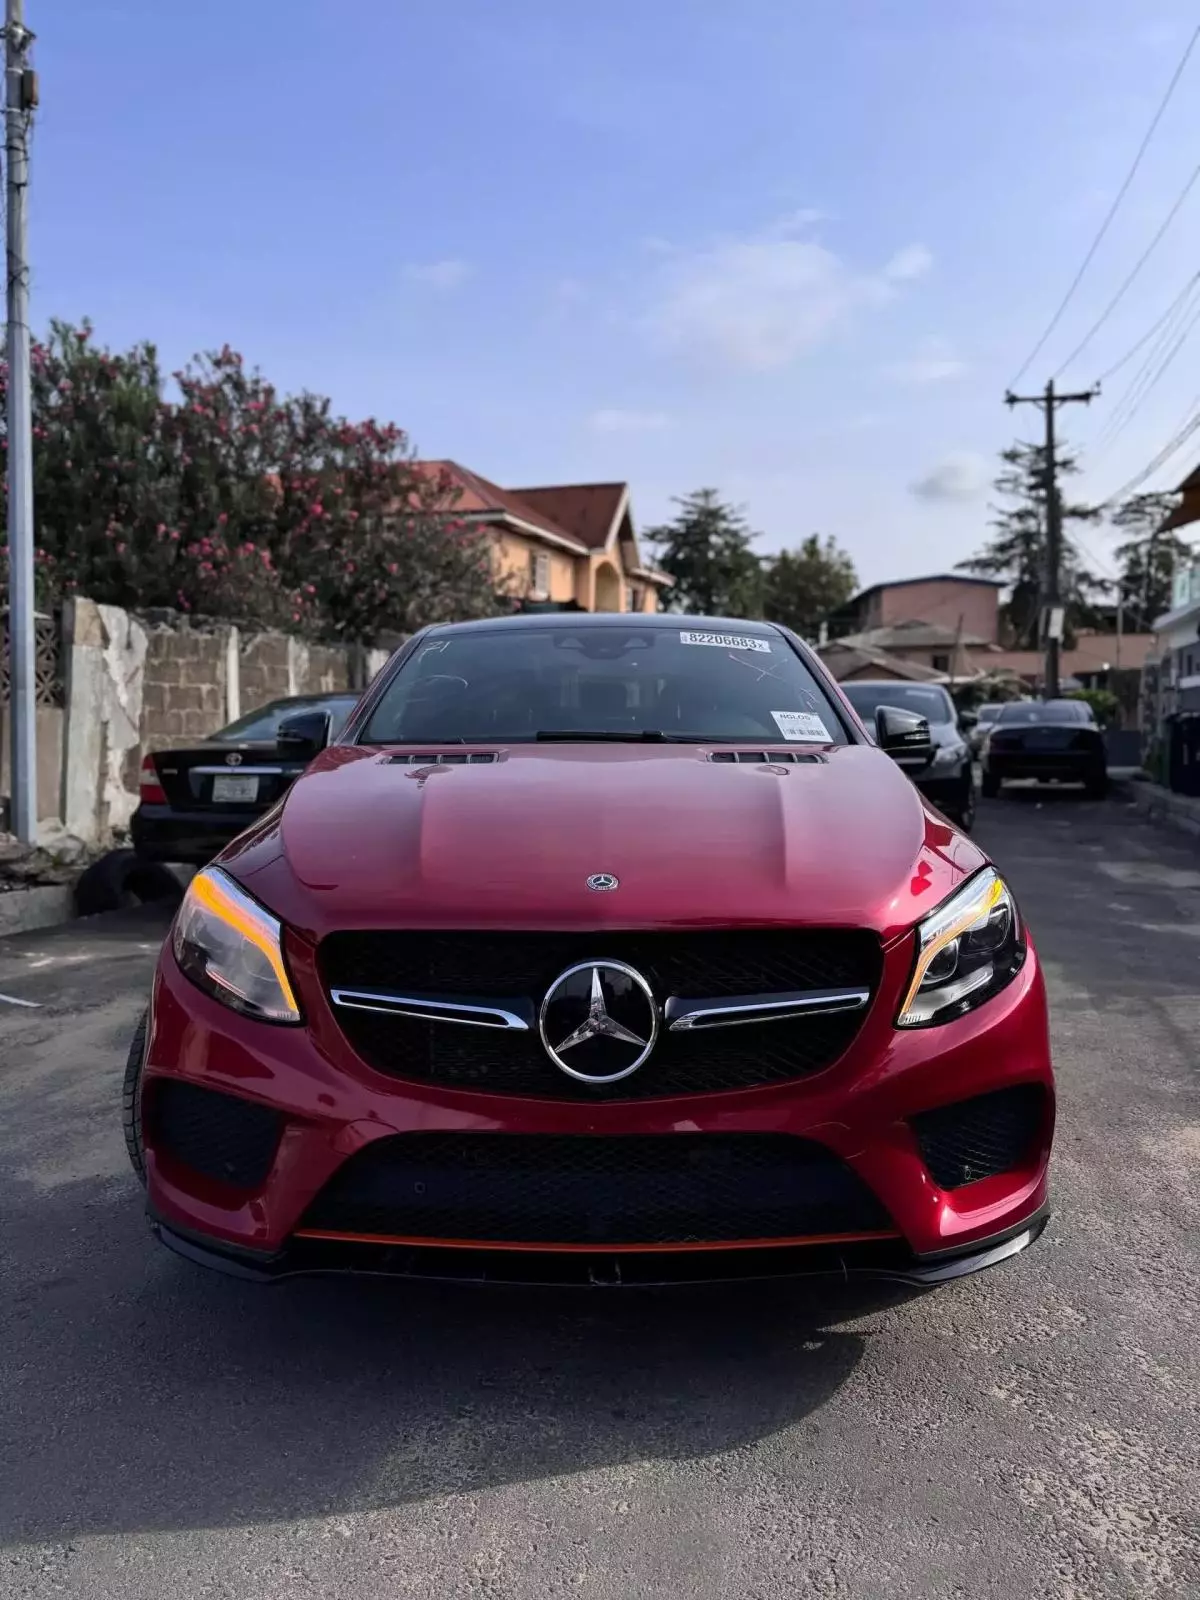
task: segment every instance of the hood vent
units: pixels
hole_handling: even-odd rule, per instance
[[[387,757],[387,764],[396,764],[408,766],[446,765],[467,765],[490,764],[496,762],[497,754],[493,751],[455,751],[451,752],[398,754]]]
[[[790,749],[781,751],[720,749],[710,752],[708,760],[715,763],[762,764],[823,764],[825,757],[813,752],[798,752]]]

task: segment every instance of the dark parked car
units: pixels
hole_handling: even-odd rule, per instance
[[[140,778],[140,803],[130,822],[132,841],[138,861],[204,865],[276,802],[305,767],[311,753],[279,731],[283,721],[302,713],[329,718],[328,738],[337,738],[359,696],[347,693],[287,698],[270,702],[213,734],[210,739],[195,747],[150,752],[144,757]]]
[[[1104,740],[1089,704],[1075,700],[1015,702],[1002,707],[989,732],[982,753],[982,793],[990,798],[999,794],[1003,781],[1020,779],[1082,783],[1089,797],[1101,798],[1107,790],[1107,761]]]
[[[950,694],[940,685],[876,680],[843,683],[840,687],[869,728],[873,725],[876,713],[881,706],[893,706],[919,715],[928,721],[933,747],[932,755],[901,759],[898,763],[927,798],[966,832],[974,823],[976,800],[971,751]]]
[[[1036,950],[1010,891],[982,851],[925,804],[893,760],[928,751],[929,726],[911,711],[882,707],[868,736],[819,659],[788,631],[761,621],[607,614],[527,615],[427,628],[401,650],[276,809],[193,877],[158,960],[150,1004],[132,1042],[123,1091],[127,1145],[161,1241],[191,1260],[257,1281],[336,1270],[481,1281],[610,1285],[864,1270],[931,1286],[1022,1251],[1044,1227],[1054,1104],[1044,985]]]

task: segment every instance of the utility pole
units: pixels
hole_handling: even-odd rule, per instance
[[[8,651],[9,655],[9,699],[12,734],[10,828],[21,843],[37,843],[35,642],[30,375],[30,335],[28,319],[29,269],[27,254],[28,139],[32,112],[37,103],[37,79],[27,63],[33,36],[24,26],[24,0],[5,0],[5,122],[7,230],[7,322],[6,326],[7,392],[7,522],[9,573]]]
[[[1089,404],[1099,393],[1099,386],[1085,392],[1057,394],[1051,378],[1042,394],[1023,396],[1006,391],[1005,402],[1010,408],[1027,403],[1039,406],[1045,414],[1045,499],[1046,557],[1043,577],[1042,632],[1045,654],[1043,690],[1045,699],[1057,698],[1060,688],[1060,654],[1064,611],[1061,595],[1062,536],[1061,499],[1057,484],[1057,469],[1055,419],[1057,407],[1072,403]]]

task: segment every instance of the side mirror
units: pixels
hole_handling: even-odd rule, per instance
[[[977,713],[973,711],[963,711],[959,716],[959,727],[962,732],[968,733],[974,729],[978,724],[979,719]]]
[[[307,711],[293,714],[282,719],[278,727],[277,740],[280,751],[287,758],[308,763],[328,745],[330,734],[330,714],[326,711]]]
[[[877,743],[882,750],[897,761],[914,764],[929,762],[934,752],[928,720],[917,714],[897,707],[879,706],[875,716]]]

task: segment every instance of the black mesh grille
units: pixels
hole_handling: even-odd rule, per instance
[[[861,1012],[672,1034],[663,1032],[650,1059],[632,1076],[608,1085],[590,1085],[570,1078],[551,1063],[537,1034],[436,1023],[339,1008],[335,1014],[352,1047],[370,1066],[389,1075],[461,1089],[550,1099],[626,1100],[720,1092],[790,1081],[818,1071],[843,1054],[861,1025]]]
[[[928,1169],[940,1187],[949,1190],[1017,1168],[1031,1155],[1042,1134],[1046,1096],[1041,1086],[1027,1083],[915,1115],[910,1121]]]
[[[784,1135],[584,1136],[432,1133],[386,1136],[349,1159],[317,1198],[301,1224],[302,1229],[426,1239],[450,1239],[550,1245],[591,1244],[611,1246],[780,1239],[819,1234],[883,1231],[893,1227],[884,1208],[852,1171],[823,1146]]]
[[[616,959],[639,970],[659,997],[699,998],[875,984],[880,966],[879,941],[863,930],[796,930],[750,929],[685,932],[604,932],[572,933],[393,931],[333,933],[321,942],[319,959],[329,985],[456,996],[523,996],[539,1000],[566,966],[594,959]]]
[[[330,987],[531,1002],[536,1007],[565,967],[595,958],[623,961],[645,975],[660,1004],[670,997],[701,999],[859,986],[875,990],[881,965],[880,944],[870,933],[856,930],[725,930],[688,933],[336,933],[319,947],[323,976]],[[338,1020],[354,1050],[375,1069],[391,1075],[460,1088],[556,1099],[633,1099],[725,1091],[789,1081],[823,1069],[843,1054],[860,1028],[865,1012],[662,1035],[648,1063],[630,1078],[608,1086],[590,1086],[568,1078],[549,1061],[536,1034],[457,1026],[336,1008]]]
[[[256,1188],[268,1175],[283,1124],[279,1113],[258,1104],[175,1079],[157,1080],[150,1102],[151,1142],[174,1160],[203,1175],[242,1188]]]

